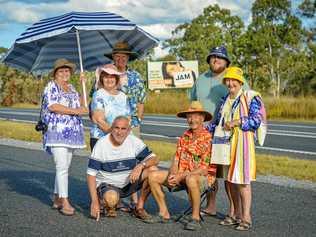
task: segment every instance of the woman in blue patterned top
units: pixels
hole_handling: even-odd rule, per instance
[[[120,78],[121,73],[117,69],[113,64],[108,64],[97,68],[96,73],[96,81],[98,90],[94,92],[92,99],[91,106],[91,119],[94,124],[90,132],[90,146],[92,150],[97,141],[102,137],[109,133],[111,128],[112,123],[117,116],[130,116],[130,108],[128,103],[127,96],[123,92],[118,90],[118,85]]]
[[[81,106],[83,100],[80,98],[79,94],[69,82],[71,75],[75,69],[75,65],[67,60],[65,59],[58,59],[55,63],[52,73],[54,79],[48,83],[44,90],[42,106],[42,120],[47,126],[47,130],[43,136],[43,143],[45,150],[53,156],[56,167],[55,185],[54,192],[53,208],[60,210],[61,213],[65,215],[73,215],[75,211],[68,199],[68,170],[70,166],[74,149],[85,147],[84,132],[81,116],[89,111],[86,107]],[[80,80],[85,81],[84,76],[81,74]]]

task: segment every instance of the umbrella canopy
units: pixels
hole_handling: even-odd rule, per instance
[[[59,58],[65,58],[73,62],[85,70],[93,70],[97,66],[107,63],[111,60],[103,55],[111,52],[114,44],[120,41],[124,41],[128,43],[131,50],[141,56],[145,54],[150,49],[154,47],[158,44],[158,40],[128,20],[116,14],[105,12],[72,12],[60,16],[44,19],[34,24],[30,27],[17,39],[8,52],[3,58],[2,62],[10,66],[29,72],[36,74],[42,74],[51,70],[53,66],[54,61]]]

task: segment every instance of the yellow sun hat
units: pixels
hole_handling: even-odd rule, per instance
[[[242,83],[244,84],[245,82],[245,80],[243,76],[243,72],[241,68],[233,66],[227,68],[223,78],[223,83],[225,83],[225,79],[228,78],[237,80]]]

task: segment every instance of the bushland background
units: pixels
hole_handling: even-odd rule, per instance
[[[228,49],[233,65],[239,66],[243,68],[250,87],[262,93],[267,109],[269,119],[285,119],[314,120],[316,116],[316,12],[316,2],[312,0],[304,0],[294,6],[291,1],[283,0],[276,1],[268,0],[256,0],[252,6],[252,20],[247,26],[239,16],[232,15],[229,9],[220,8],[217,4],[206,7],[201,15],[195,18],[190,22],[180,25],[173,30],[172,38],[163,41],[163,47],[169,50],[169,55],[162,58],[154,58],[153,51],[143,59],[132,62],[130,66],[140,72],[143,78],[147,78],[146,64],[148,60],[198,60],[200,73],[209,69],[205,59],[210,49],[214,46],[224,44]],[[47,75],[36,76],[24,73],[0,64],[0,106],[12,106],[18,104],[38,106],[43,88],[50,79]],[[189,103],[188,96],[188,90],[166,90],[159,93],[149,92],[148,99],[146,103],[146,113],[173,114],[180,110],[186,109]],[[94,72],[87,72],[88,83],[89,90],[94,80]],[[80,92],[78,75],[73,75],[72,82]],[[0,47],[0,54],[4,55],[8,49]]]

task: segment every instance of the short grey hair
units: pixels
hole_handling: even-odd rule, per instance
[[[126,120],[128,123],[130,128],[130,120],[127,116],[119,115],[121,116],[117,116],[114,120],[113,119],[112,126],[117,122],[115,121],[122,120]]]

